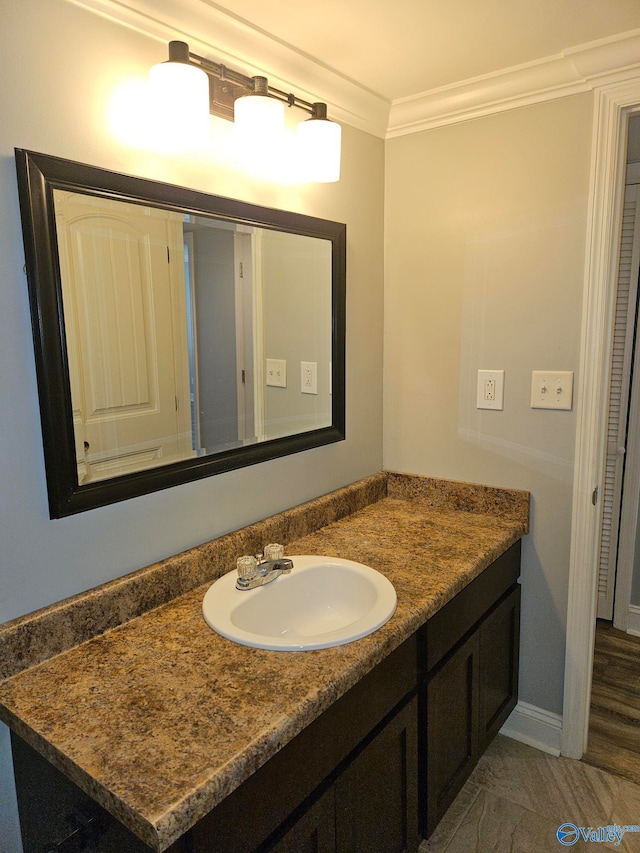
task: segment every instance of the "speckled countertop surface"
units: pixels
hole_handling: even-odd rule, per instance
[[[267,542],[292,529],[305,533],[297,538],[280,537],[288,554],[321,554],[357,560],[384,572],[395,586],[399,601],[393,618],[374,634],[347,645],[319,651],[288,653],[245,648],[220,637],[208,628],[201,614],[202,596],[214,578],[230,568],[212,558],[207,581],[121,624],[47,658],[38,638],[43,621],[65,618],[79,624],[78,608],[98,606],[100,592],[77,597],[65,604],[0,627],[0,652],[13,648],[27,667],[0,682],[0,718],[154,849],[164,850],[377,664],[528,530],[528,493],[383,473],[304,506],[306,522],[293,524],[286,513],[245,529],[251,533],[230,534],[234,547],[263,534]],[[166,574],[167,562],[145,572],[155,582]],[[35,647],[33,665],[29,665],[29,647]],[[340,501],[348,503],[345,511],[335,511]],[[105,585],[104,595],[113,595],[112,585]],[[227,552],[222,536],[218,547]]]

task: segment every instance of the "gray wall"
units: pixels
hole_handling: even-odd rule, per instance
[[[131,80],[145,80],[149,66],[166,58],[166,45],[62,0],[24,0],[2,3],[0,116],[0,394],[4,401],[0,416],[0,621],[11,619],[373,473],[382,468],[382,319],[384,142],[348,127],[343,128],[343,179],[336,185],[284,186],[244,176],[235,165],[204,155],[179,158],[135,148],[114,136],[109,120],[114,93]],[[23,147],[111,169],[347,223],[349,259],[347,353],[347,441],[59,520],[49,520],[14,159],[14,147]],[[7,731],[0,725],[0,850],[4,853],[19,851]]]
[[[331,423],[331,404],[329,368],[331,357],[331,243],[307,237],[267,231],[262,236],[263,299],[265,358],[285,359],[287,364],[287,388],[265,387],[265,411],[266,433],[271,437],[326,426]],[[302,361],[317,363],[317,395],[301,393],[301,366]]]
[[[386,468],[529,490],[532,496],[531,533],[523,540],[521,670],[520,699],[550,712],[562,713],[576,412],[530,409],[531,370],[578,370],[592,120],[592,97],[583,94],[392,140],[387,145],[386,207],[384,464]],[[481,411],[476,408],[477,369],[505,369],[504,411]]]

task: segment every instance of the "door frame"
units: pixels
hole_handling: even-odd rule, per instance
[[[562,738],[561,753],[570,757],[581,758],[587,744],[596,615],[599,538],[601,511],[600,496],[603,479],[610,358],[624,182],[627,126],[629,114],[640,111],[640,76],[622,83],[594,89],[594,121],[590,189],[587,222],[585,272],[580,363],[581,390],[578,395],[567,622]]]

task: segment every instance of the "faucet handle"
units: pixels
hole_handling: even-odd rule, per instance
[[[279,544],[272,543],[265,546],[264,551],[264,556],[265,560],[279,560],[283,558],[284,554],[284,546]]]
[[[256,576],[258,572],[257,565],[258,565],[258,561],[256,557],[248,555],[237,558],[237,570],[239,578],[246,579],[250,579]]]

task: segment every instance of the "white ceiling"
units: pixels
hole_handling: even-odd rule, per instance
[[[276,40],[389,101],[417,94],[453,83],[557,54],[564,49],[640,28],[640,0],[266,0],[204,0],[206,5],[224,11]]]

